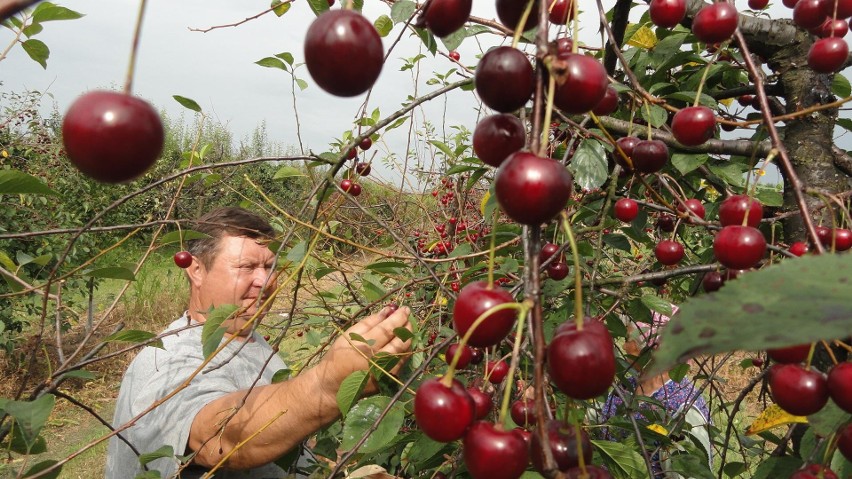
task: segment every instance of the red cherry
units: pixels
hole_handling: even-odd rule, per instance
[[[697,146],[703,144],[709,139],[713,137],[715,129],[715,116],[713,112],[710,108],[703,106],[693,106],[684,108],[679,111],[674,115],[671,126],[672,132],[676,140],[682,144],[688,146]]]
[[[617,91],[613,87],[609,86],[606,90],[604,96],[592,110],[596,115],[601,116],[609,115],[617,110],[619,100]]]
[[[509,370],[509,364],[502,360],[494,360],[486,362],[485,370],[485,374],[488,378],[488,381],[494,384],[502,383],[508,374]]]
[[[661,140],[641,140],[634,148],[631,158],[633,161],[633,165],[635,170],[642,173],[653,173],[659,171],[668,163],[669,157],[669,151],[667,146]]]
[[[796,4],[793,10],[793,21],[799,26],[805,29],[810,29],[818,27],[825,21],[826,16],[822,8],[823,0],[799,0]]]
[[[369,137],[365,137],[360,141],[359,146],[362,150],[367,150],[371,148],[372,144],[372,139]]]
[[[515,401],[511,404],[510,413],[513,421],[520,426],[532,426],[536,424],[535,409],[535,402],[531,399],[520,399]]]
[[[461,355],[456,365],[457,369],[463,369],[470,363],[472,356],[472,349],[467,346],[463,346],[459,343],[453,343],[448,346],[445,355],[445,359],[448,365],[452,363],[457,353]],[[459,349],[462,352],[458,353]]]
[[[516,30],[526,8],[529,2],[522,0],[496,0],[496,12],[501,23],[513,31]],[[523,30],[529,30],[537,25],[537,14],[530,14],[523,26]],[[531,12],[539,12],[539,0],[534,0],[531,8]]]
[[[321,88],[333,95],[345,97],[357,96],[369,90],[374,84],[382,69],[384,53],[381,39],[370,21],[354,10],[337,9],[324,12],[315,19],[308,29],[304,45],[304,57],[310,75]]]
[[[618,151],[619,148],[632,162],[632,156],[635,148],[642,140],[636,137],[630,136],[626,137],[623,137],[616,140],[616,149],[612,154],[616,162],[626,171],[632,171],[633,169],[627,162],[624,157]]]
[[[555,262],[548,265],[547,271],[549,278],[554,280],[559,281],[566,278],[569,273],[569,268],[566,262]]]
[[[844,251],[849,250],[852,246],[852,233],[849,229],[835,228],[833,231],[835,247],[836,251]]]
[[[460,292],[455,303],[453,311],[453,323],[458,334],[463,338],[476,319],[487,310],[497,305],[514,302],[512,295],[503,288],[491,287],[487,282],[479,281],[466,284]],[[476,328],[468,340],[470,346],[485,347],[497,344],[507,335],[514,325],[517,312],[512,309],[505,309],[492,314],[482,321]]]
[[[495,181],[495,189],[497,200],[504,212],[512,219],[518,223],[537,226],[554,218],[566,205],[572,194],[572,177],[566,168],[556,160],[540,157],[528,152],[515,152],[498,169]]]
[[[753,10],[760,10],[765,9],[769,2],[769,0],[749,0],[748,3],[749,8]]]
[[[731,38],[737,28],[738,20],[738,14],[736,8],[731,4],[723,1],[703,6],[695,16],[692,25],[692,33],[701,41],[710,44],[720,43]]]
[[[706,211],[704,206],[699,199],[692,198],[684,201],[684,203],[678,204],[677,208],[679,212],[684,213],[688,210],[691,212],[689,216],[691,219],[692,215],[697,217],[702,220],[705,218]]]
[[[822,38],[834,37],[841,38],[845,36],[848,32],[848,22],[843,19],[833,19],[829,17],[819,26],[811,31]]]
[[[175,264],[179,267],[183,269],[187,268],[192,264],[193,258],[191,254],[187,251],[180,251],[174,254],[173,260]]]
[[[482,350],[478,348],[472,348],[472,353],[471,362],[469,362],[473,365],[477,365],[481,363],[484,358],[484,355]]]
[[[164,132],[159,114],[150,104],[141,99],[121,93],[109,91],[91,91],[77,98],[68,109],[62,123],[63,146],[69,159],[82,173],[101,182],[118,183],[129,181],[141,175],[155,163],[163,148]]]
[[[814,369],[807,370],[796,364],[776,364],[773,368],[769,381],[770,391],[775,402],[785,411],[793,415],[806,416],[818,412],[826,403],[829,397],[827,383],[825,375]]]
[[[828,74],[836,72],[843,66],[848,56],[848,45],[842,38],[834,37],[817,39],[810,48],[807,59],[808,64],[815,72]]]
[[[793,9],[798,0],[782,0],[782,4],[786,7],[790,9]]]
[[[684,249],[681,244],[670,240],[663,240],[658,243],[655,248],[655,255],[659,262],[664,265],[673,265],[680,262],[684,255]]]
[[[848,461],[852,461],[852,424],[849,424],[844,427],[842,427],[838,435],[838,449],[841,453]]]
[[[460,59],[460,55],[458,51],[454,50],[453,50],[448,53],[449,58],[454,61],[458,62]]]
[[[763,213],[763,209],[762,205],[758,200],[745,195],[734,195],[725,199],[721,204],[719,208],[719,219],[722,226],[737,225],[742,225],[745,215],[748,214],[747,225],[753,227],[757,227],[762,219]]]
[[[786,347],[767,349],[767,353],[770,359],[778,363],[787,364],[795,364],[804,362],[809,354],[811,347],[810,343]]]
[[[474,81],[476,91],[483,103],[494,110],[504,113],[516,110],[523,106],[531,97],[534,87],[534,74],[532,66],[526,55],[519,50],[508,46],[500,46],[489,51],[482,57],[476,68]]]
[[[557,56],[565,58],[564,57],[571,53],[573,48],[573,39],[566,37],[560,37],[555,41],[556,45]]]
[[[517,427],[513,429],[513,433],[514,432],[523,438],[528,448],[531,443],[532,437],[532,433],[528,430],[525,429],[521,427]]]
[[[355,159],[357,156],[357,151],[355,148],[351,148],[353,149],[348,150],[346,154],[347,159]]]
[[[623,222],[628,223],[633,221],[638,215],[639,209],[638,204],[636,201],[629,198],[622,198],[617,200],[614,206],[614,214],[616,218]]]
[[[426,27],[436,36],[441,37],[445,37],[457,31],[468,21],[472,7],[472,0],[433,0],[427,4],[427,8],[423,15]]]
[[[574,4],[573,6],[575,0],[551,0],[549,3],[549,19],[551,23],[562,25],[568,21],[569,15],[573,20]]]
[[[489,165],[499,167],[508,156],[524,147],[526,140],[526,133],[522,123],[516,116],[509,114],[495,114],[485,118],[478,123],[473,133],[473,149],[480,160]]]
[[[571,468],[579,466],[580,462],[577,450],[582,450],[584,464],[591,464],[593,451],[591,442],[586,432],[580,428],[580,444],[578,449],[577,427],[558,420],[549,420],[546,429],[550,450],[559,471],[565,471]],[[540,473],[544,474],[544,455],[543,442],[535,432],[532,437],[530,448],[530,454],[533,466]]]
[[[360,195],[362,190],[359,184],[355,183],[348,179],[343,179],[340,184],[340,188],[352,196],[356,197]]]
[[[723,228],[717,234],[714,240],[713,247],[714,255],[719,262],[730,269],[747,269],[756,265],[763,256],[766,250],[766,242],[762,233],[754,227],[737,225],[730,225]]]
[[[591,333],[598,334],[605,338],[609,337],[611,338],[609,331],[603,322],[592,318],[586,315],[583,322],[583,330]],[[554,331],[554,338],[564,333],[577,331],[577,325],[575,320],[568,320],[558,325]]]
[[[827,381],[828,385],[829,394],[832,399],[840,408],[849,413],[852,413],[852,363],[848,362],[836,364],[829,373]]]
[[[686,10],[686,4],[685,0],[651,0],[649,7],[649,11],[651,20],[656,26],[664,28],[672,28],[679,24],[685,16]]]
[[[797,471],[792,474],[789,479],[839,479],[837,475],[831,470],[823,465],[815,464],[811,464],[805,468]]]
[[[423,382],[416,391],[414,402],[414,414],[418,427],[429,437],[436,441],[443,442],[448,442],[458,439],[464,435],[474,418],[474,402],[463,385],[458,380],[452,380],[452,387],[445,386],[439,378],[432,378]]]
[[[565,472],[565,479],[613,479],[612,475],[606,470],[594,465],[586,465],[584,469],[580,467],[571,468]]]
[[[548,242],[542,245],[539,256],[540,263],[544,263],[553,256],[559,251],[559,245],[552,243]],[[558,262],[562,258],[557,258],[556,262]]]
[[[751,106],[756,96],[752,95],[740,95],[737,100],[740,105],[745,107],[750,106]]]
[[[370,163],[366,162],[358,162],[355,166],[355,171],[361,176],[368,176],[371,172],[371,167]]]
[[[612,339],[608,331],[584,327],[583,331],[567,328],[553,338],[547,349],[547,364],[550,377],[559,389],[571,398],[580,399],[590,399],[605,393],[611,385],[615,374],[615,362]]]
[[[725,281],[721,273],[716,271],[712,271],[705,274],[702,280],[702,285],[705,291],[709,293],[714,292],[718,290],[723,286]]]
[[[675,224],[674,223],[674,219],[671,215],[663,214],[657,220],[655,226],[663,232],[673,232]]]
[[[564,61],[565,72],[563,84],[557,86],[554,93],[554,104],[563,111],[574,114],[586,113],[596,107],[605,96],[609,83],[606,71],[602,64],[593,57],[581,54],[570,53],[559,59]]]
[[[805,255],[809,251],[809,247],[807,243],[803,242],[795,242],[789,247],[789,252],[799,257]]]
[[[473,479],[517,479],[522,475],[529,461],[527,445],[522,435],[512,431],[504,431],[501,426],[483,421],[477,421],[470,428],[463,440],[463,458],[468,471]]]
[[[836,10],[836,18],[845,18],[852,17],[852,0],[825,0],[822,5],[825,16],[835,18],[835,8]]]
[[[467,391],[473,400],[475,405],[475,419],[477,420],[484,419],[493,408],[494,404],[492,396],[489,394],[476,387],[469,387]]]

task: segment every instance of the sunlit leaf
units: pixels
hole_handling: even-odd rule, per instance
[[[289,11],[293,2],[283,2],[279,0],[274,0],[270,6],[273,12],[276,16],[280,17]]]
[[[283,61],[277,58],[273,57],[266,57],[262,59],[255,62],[257,65],[269,68],[274,68],[281,69],[287,71],[287,67]]]
[[[106,267],[88,271],[83,276],[98,278],[115,279],[131,281],[135,281],[135,276],[132,270],[121,267]]]
[[[658,41],[655,31],[645,25],[641,25],[627,41],[628,45],[637,47],[649,50],[656,46]]]
[[[773,404],[766,408],[752,423],[746,431],[746,435],[755,435],[779,426],[796,423],[808,423],[807,417],[793,415],[786,412],[777,405]]]
[[[386,15],[382,15],[375,20],[374,25],[377,31],[381,37],[386,37],[391,31],[393,27],[393,22],[390,17]]]
[[[84,15],[70,9],[47,2],[43,2],[42,4],[38,5],[33,12],[32,19],[33,22],[40,22],[66,20],[71,20],[83,17]]]
[[[360,401],[350,410],[344,422],[342,441],[340,447],[347,450],[352,448],[359,442],[378,419],[381,414],[389,405],[391,398],[383,396],[374,396]],[[359,450],[360,453],[369,454],[380,450],[395,438],[403,424],[405,413],[400,403],[395,403],[378,425],[377,429],[368,435],[366,440]]]

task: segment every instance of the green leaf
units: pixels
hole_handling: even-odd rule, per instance
[[[574,182],[578,184],[583,190],[591,190],[600,187],[607,179],[609,174],[605,148],[601,142],[593,139],[585,139],[576,151],[569,165],[569,169],[574,174]]]
[[[686,175],[706,163],[709,158],[708,154],[696,154],[674,153],[671,158],[672,163],[681,174]]]
[[[308,84],[306,81],[299,78],[295,78],[295,82],[296,82],[301,91],[304,91],[307,87],[308,89]]]
[[[631,245],[627,237],[623,235],[619,234],[605,234],[603,238],[604,243],[610,246],[627,252],[631,252]]]
[[[202,327],[202,333],[201,338],[204,358],[207,358],[218,348],[227,329],[228,328],[222,327],[223,322],[234,314],[239,308],[235,305],[224,305],[215,308],[209,313]]]
[[[447,444],[439,442],[433,440],[424,434],[418,431],[417,437],[408,453],[408,461],[415,465],[422,465],[437,455]]]
[[[273,0],[270,6],[273,10],[273,12],[276,16],[280,17],[287,13],[291,7],[292,2],[283,2],[279,0]]]
[[[743,165],[734,163],[724,163],[726,164],[709,165],[709,168],[712,173],[718,176],[728,183],[737,186],[743,186],[745,182],[743,175],[745,171],[745,167]]]
[[[347,450],[353,448],[374,424],[382,412],[390,403],[391,398],[384,396],[375,396],[362,400],[352,407],[344,422],[343,435],[340,447]],[[405,412],[399,403],[395,403],[379,424],[376,430],[370,434],[365,442],[359,450],[360,453],[369,454],[377,452],[392,441],[399,432],[405,416]]]
[[[136,479],[162,479],[162,474],[158,471],[149,470],[138,474],[133,478]]]
[[[37,463],[30,467],[23,475],[23,477],[32,477],[38,473],[46,470],[58,463],[58,461],[54,460],[46,460]],[[54,479],[58,478],[62,470],[63,466],[59,466],[54,470],[49,473],[40,476],[40,478],[47,479]]]
[[[842,98],[848,97],[852,92],[852,85],[850,85],[850,81],[842,74],[838,73],[834,77],[832,81],[831,88],[831,92],[835,95]]]
[[[202,110],[199,104],[193,100],[189,98],[178,95],[173,95],[173,98],[181,105],[186,108],[196,112],[201,112]]]
[[[138,459],[141,465],[146,465],[151,462],[158,459],[165,458],[171,458],[175,456],[172,446],[165,445],[152,452],[148,453],[141,454]]]
[[[753,351],[845,337],[852,331],[852,304],[849,300],[850,285],[852,281],[852,255],[808,255],[745,274],[738,278],[736,288],[724,288],[714,293],[688,298],[664,330],[660,347],[655,353],[654,370],[660,372],[691,357],[735,350]]]
[[[284,166],[278,169],[273,177],[273,180],[276,180],[293,177],[307,177],[308,175],[304,172],[296,167],[290,166]]]
[[[472,253],[472,245],[466,242],[460,244],[456,246],[453,250],[448,256],[450,258],[454,258],[468,255]]]
[[[408,268],[408,265],[406,263],[397,261],[380,261],[366,266],[365,268],[370,270],[385,274],[401,274],[403,270]]]
[[[393,27],[393,22],[390,17],[386,15],[382,15],[374,21],[374,25],[377,31],[381,37],[386,37],[391,31]]]
[[[369,376],[367,372],[363,371],[356,371],[347,376],[341,384],[336,395],[338,406],[344,419],[350,409],[354,406],[364,387],[369,383]]]
[[[73,370],[63,374],[63,377],[70,377],[88,380],[96,379],[98,377],[94,373],[84,370]]]
[[[28,38],[38,34],[43,30],[43,26],[39,23],[33,23],[23,29],[23,34]]]
[[[435,56],[437,49],[437,44],[433,35],[426,29],[415,29],[418,35],[430,53]]]
[[[688,92],[681,91],[666,96],[667,99],[680,100],[692,107],[694,103],[697,92],[692,91]],[[699,104],[715,110],[718,106],[716,100],[706,94],[702,93],[699,99]]]
[[[293,66],[294,59],[293,55],[289,52],[283,52],[281,53],[277,54],[274,56],[286,62],[289,65]]]
[[[293,263],[300,263],[304,258],[307,253],[307,244],[305,241],[301,241],[288,251],[286,258],[289,261]]]
[[[457,30],[449,35],[445,37],[441,37],[441,40],[447,50],[452,51],[457,49],[468,35],[467,31],[465,27],[462,27]]]
[[[684,363],[676,366],[669,371],[669,377],[672,381],[679,382],[686,376],[690,369],[690,365],[688,363]]]
[[[23,401],[9,400],[2,404],[2,409],[15,419],[15,423],[22,433],[22,437],[28,446],[33,445],[55,406],[55,397],[50,394],[45,394],[32,401]]]
[[[808,416],[808,422],[811,426],[816,434],[823,437],[827,437],[837,431],[837,425],[847,423],[852,417],[851,415],[838,407],[834,401],[829,401],[820,411],[815,414]]]
[[[37,7],[33,12],[32,22],[39,22],[67,20],[77,19],[83,17],[84,15],[70,9],[47,2],[44,2]]]
[[[644,460],[640,453],[624,444],[619,442],[599,440],[592,440],[591,442],[599,452],[611,471],[620,471],[628,477],[633,478],[647,477],[647,469],[645,465]]]
[[[442,142],[435,140],[430,140],[429,143],[438,148],[441,152],[445,154],[447,158],[455,158],[456,156],[449,146]]]
[[[761,202],[763,206],[778,207],[783,206],[783,195],[781,191],[775,189],[758,187],[755,192],[755,198]]]
[[[694,479],[717,479],[710,469],[709,464],[704,458],[691,454],[676,454],[671,457],[671,470],[678,473],[682,476]]]
[[[140,344],[149,340],[157,336],[156,334],[147,331],[137,330],[123,330],[112,334],[102,340],[105,342],[128,342],[136,344]],[[157,341],[149,344],[152,346],[163,348],[162,341],[158,339]]]
[[[453,175],[470,171],[481,170],[485,170],[481,164],[475,165],[465,163],[461,163],[452,166],[447,172],[447,175]]]
[[[773,479],[790,477],[793,473],[800,468],[802,464],[802,460],[796,457],[786,456],[781,457],[768,457],[761,462],[750,479]]]
[[[286,64],[281,60],[277,58],[273,57],[266,57],[254,63],[258,65],[264,67],[282,69],[280,70],[288,71]]]
[[[30,58],[40,64],[46,70],[46,62],[49,57],[50,53],[49,49],[45,43],[36,39],[28,39],[21,44],[26,53],[30,56]]]
[[[283,368],[275,372],[271,380],[273,384],[282,382],[290,379],[292,371],[288,368]]]
[[[131,270],[121,267],[106,267],[88,271],[83,276],[96,278],[115,279],[131,281],[135,281],[135,275]]]
[[[642,118],[656,128],[657,128],[666,123],[669,115],[665,109],[657,105],[651,105],[640,108]]]
[[[329,10],[329,6],[327,0],[308,0],[308,4],[311,9],[314,13],[317,16]]]
[[[748,470],[746,464],[742,462],[728,462],[723,468],[724,473],[729,477],[734,477],[738,476],[742,474]]]
[[[837,125],[842,127],[848,131],[852,131],[852,119],[844,118],[839,118],[836,122]]]
[[[394,2],[391,8],[391,18],[396,23],[406,22],[414,13],[417,7],[415,2],[408,0],[401,0]]]
[[[669,301],[652,294],[646,294],[641,297],[641,302],[651,310],[667,316],[672,316],[672,306]]]
[[[404,327],[398,327],[393,330],[394,335],[403,341],[407,341],[413,337],[414,335],[410,330]]]
[[[210,238],[210,236],[206,234],[197,231],[185,229],[170,232],[160,237],[158,241],[161,244],[180,243],[191,240]]]

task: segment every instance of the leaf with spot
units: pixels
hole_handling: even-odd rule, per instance
[[[662,333],[661,346],[655,353],[654,372],[661,372],[682,361],[696,356],[738,350],[750,351],[790,346],[807,342],[848,337],[852,328],[852,303],[848,300],[852,292],[852,255],[826,255],[790,259],[764,269],[744,274],[733,284],[713,293],[687,299]]]

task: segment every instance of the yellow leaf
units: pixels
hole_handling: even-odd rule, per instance
[[[1,153],[3,158],[8,158],[9,155],[7,151],[4,149]]]
[[[802,416],[796,416],[788,413],[782,409],[777,405],[771,405],[753,422],[746,432],[747,435],[755,435],[781,425],[796,423],[807,423],[807,418]]]
[[[627,43],[629,45],[650,50],[659,42],[653,30],[644,25],[637,30]]]
[[[734,99],[732,98],[727,98],[719,100],[719,103],[721,103],[727,107],[731,105],[733,103]]]
[[[668,431],[662,426],[658,424],[652,424],[647,426],[647,430],[648,429],[662,435],[666,436],[668,435]]]

